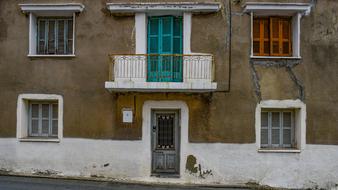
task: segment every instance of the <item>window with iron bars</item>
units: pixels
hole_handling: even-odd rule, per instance
[[[37,33],[37,50],[38,54],[47,55],[58,55],[73,54],[73,20],[71,17],[63,18],[45,18],[41,17],[43,18],[38,18],[37,27],[38,32]]]

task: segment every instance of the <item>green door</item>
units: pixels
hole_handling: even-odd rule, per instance
[[[182,82],[183,75],[182,72],[182,66],[183,60],[181,55],[183,43],[182,42],[182,17],[166,16],[158,16],[154,17],[148,17],[148,58],[148,68],[147,77],[149,82]]]

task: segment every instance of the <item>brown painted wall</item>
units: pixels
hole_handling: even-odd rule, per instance
[[[145,100],[184,100],[189,108],[189,141],[197,142],[255,143],[254,113],[257,102],[261,99],[294,99],[300,97],[299,87],[291,77],[290,71],[284,67],[252,65],[249,58],[250,46],[250,17],[242,12],[242,6],[245,1],[232,1],[231,28],[231,58],[229,48],[230,42],[228,0],[221,1],[223,7],[220,12],[212,14],[193,15],[191,48],[193,52],[214,53],[216,65],[216,78],[219,92],[199,94],[173,93],[129,93],[111,94],[104,89],[104,83],[108,78],[108,53],[135,53],[134,16],[116,17],[109,15],[105,9],[106,0],[78,0],[62,2],[81,2],[87,7],[76,19],[76,57],[67,59],[45,58],[28,59],[28,17],[21,13],[17,3],[33,3],[61,2],[54,0],[18,1],[0,1],[0,88],[0,137],[16,137],[16,103],[19,93],[52,93],[64,95],[64,137],[137,140],[141,139],[142,107]],[[338,1],[322,0],[316,3],[310,15],[302,18],[301,27],[301,47],[302,63],[292,68],[291,71],[303,85],[305,94],[305,102],[307,106],[307,143],[320,144],[338,144],[338,56],[338,24],[337,16]],[[121,110],[124,106],[134,108],[135,123],[129,126],[121,124]],[[283,0],[279,2],[312,2],[308,0]],[[259,89],[255,88],[254,77],[255,73],[258,78]],[[229,70],[231,66],[231,80],[229,80]]]

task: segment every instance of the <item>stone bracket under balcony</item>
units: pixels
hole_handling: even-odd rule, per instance
[[[189,55],[111,55],[112,60],[110,66],[109,81],[105,81],[105,88],[111,92],[190,92],[211,92],[217,90],[217,83],[213,81],[214,74],[214,69],[213,56],[209,54],[193,54]]]

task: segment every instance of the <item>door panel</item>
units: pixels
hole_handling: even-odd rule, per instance
[[[182,69],[183,60],[182,56],[174,56],[171,54],[182,54],[183,41],[182,38],[182,17],[166,16],[158,16],[154,17],[148,17],[148,54],[151,54],[148,57],[148,72],[147,80],[150,82],[182,82],[183,78],[183,74]]]
[[[179,174],[179,138],[178,115],[178,111],[153,111],[152,116],[152,173],[155,175],[162,175]]]

